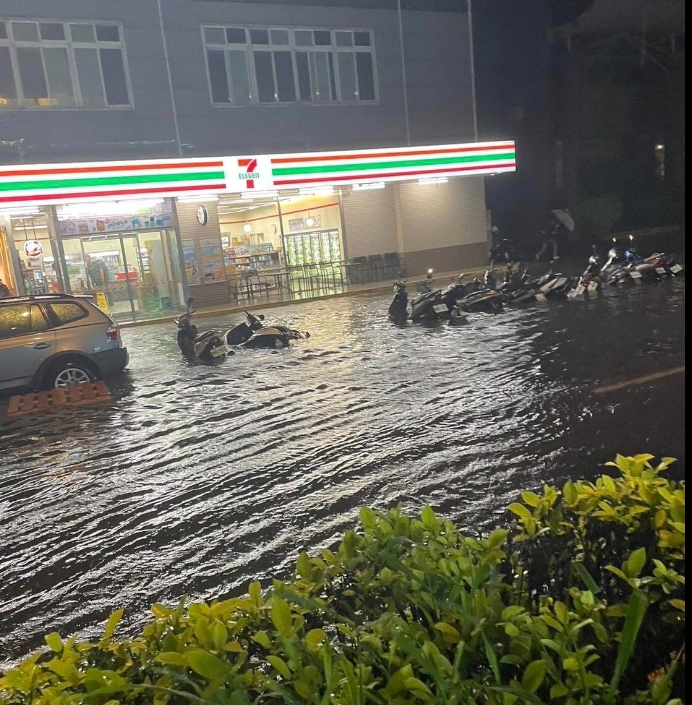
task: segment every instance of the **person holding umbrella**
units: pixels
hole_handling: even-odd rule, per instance
[[[551,263],[559,259],[558,248],[558,241],[564,231],[573,232],[575,227],[574,221],[568,210],[564,209],[557,209],[550,212],[553,217],[549,230],[544,232],[544,238],[541,250],[536,255],[535,260],[539,261],[547,250],[551,247],[552,251]]]

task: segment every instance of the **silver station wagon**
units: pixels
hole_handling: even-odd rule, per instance
[[[54,388],[105,378],[122,371],[128,365],[128,351],[122,344],[119,327],[86,297],[63,294],[52,294],[0,299],[0,391],[17,387]]]

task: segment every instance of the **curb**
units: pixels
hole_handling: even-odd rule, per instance
[[[272,301],[268,301],[264,303],[251,303],[241,306],[225,306],[218,308],[211,308],[195,310],[195,318],[207,318],[252,310],[276,308],[289,305],[306,303],[336,298],[350,297],[392,290],[392,282],[384,283],[384,282],[362,289],[337,292],[311,297]],[[165,317],[122,323],[118,324],[121,329],[154,325],[173,322],[177,316],[167,316]],[[434,282],[455,281],[459,275],[452,272],[444,272],[435,277]],[[486,271],[487,267],[464,270],[464,274],[476,275]],[[425,274],[405,279],[409,283],[416,283],[426,280]]]

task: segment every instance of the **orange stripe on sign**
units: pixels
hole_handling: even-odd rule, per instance
[[[0,169],[0,177],[29,176],[38,176],[68,174],[75,174],[99,172],[120,172],[127,171],[162,170],[215,167],[216,168],[223,167],[223,161],[206,161],[202,162],[176,163],[146,164],[141,164],[106,166],[65,167],[61,168],[39,169],[27,169],[8,171]]]
[[[338,155],[320,156],[318,155],[310,156],[275,158],[270,159],[272,164],[281,164],[311,162],[373,159],[409,156],[423,156],[441,154],[454,154],[471,152],[501,150],[514,149],[515,145],[512,141],[507,143],[494,144],[490,146],[477,146],[452,149],[417,150],[389,152],[342,154]]]

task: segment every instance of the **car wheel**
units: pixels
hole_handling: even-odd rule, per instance
[[[81,383],[93,382],[95,378],[94,374],[84,363],[78,362],[69,362],[58,365],[52,369],[47,376],[46,381],[46,385],[50,388],[61,388]]]

